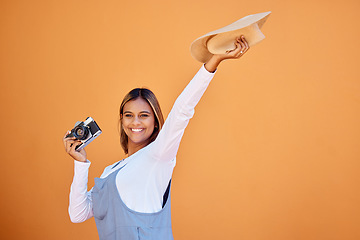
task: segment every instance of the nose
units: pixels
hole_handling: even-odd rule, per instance
[[[132,124],[136,125],[140,124],[140,120],[138,116],[135,116],[133,119]]]

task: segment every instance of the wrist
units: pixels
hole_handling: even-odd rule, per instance
[[[72,158],[78,162],[86,162],[87,161],[87,157],[85,156],[80,156],[76,155],[74,156],[75,155],[71,156],[74,157]]]
[[[83,163],[87,162],[87,159],[83,160],[77,159],[75,159],[75,161]]]
[[[218,66],[222,60],[222,58],[218,55],[213,55],[209,60],[204,66],[206,70],[212,73],[215,72]]]

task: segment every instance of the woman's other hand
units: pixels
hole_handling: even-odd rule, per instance
[[[65,137],[71,132],[69,131],[68,131],[63,138],[63,141],[66,152],[74,159],[81,162],[86,162],[87,158],[87,155],[85,149],[81,149],[80,151],[75,150],[76,146],[77,146],[82,143],[81,142],[81,141],[76,139],[75,137]]]
[[[250,48],[244,36],[241,36],[237,38],[235,43],[236,47],[234,50],[229,51],[224,54],[214,54],[210,60],[206,63],[205,64],[205,68],[210,72],[214,72],[218,66],[223,60],[230,59],[237,59],[243,56],[249,49]]]

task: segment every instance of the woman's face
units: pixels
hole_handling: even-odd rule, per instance
[[[124,105],[123,112],[121,119],[122,126],[125,132],[128,137],[128,145],[133,144],[131,145],[137,146],[144,147],[149,144],[149,139],[152,134],[154,130],[155,122],[155,117],[152,109],[146,100],[140,97],[135,99],[128,102]]]

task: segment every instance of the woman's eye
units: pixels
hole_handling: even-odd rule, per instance
[[[130,114],[124,114],[124,116],[128,118],[132,117],[132,115]]]
[[[141,118],[145,118],[149,116],[148,114],[141,114],[140,116]]]

